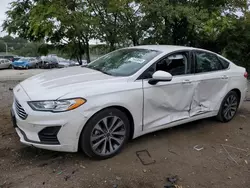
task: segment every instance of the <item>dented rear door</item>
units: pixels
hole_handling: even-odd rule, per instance
[[[220,104],[227,91],[228,86],[229,78],[227,73],[228,69],[224,68],[217,56],[218,55],[205,51],[194,51],[194,75],[193,79],[196,80],[196,86],[194,94],[192,101],[190,112],[190,117],[198,115],[216,111],[220,109]]]

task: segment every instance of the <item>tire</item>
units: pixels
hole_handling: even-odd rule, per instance
[[[128,141],[130,133],[130,124],[128,119],[126,115],[121,111],[115,108],[109,108],[101,111],[96,114],[88,121],[83,130],[81,134],[80,141],[79,143],[81,148],[85,154],[92,158],[101,160],[113,157],[119,153]],[[105,128],[105,121],[106,119],[106,124],[109,130],[107,132],[107,128]]]
[[[237,112],[240,100],[240,98],[236,92],[234,91],[230,91],[225,97],[222,102],[221,105],[220,109],[217,116],[216,117],[219,121],[224,122],[228,122],[232,120],[236,114]],[[229,106],[230,104],[230,108]]]

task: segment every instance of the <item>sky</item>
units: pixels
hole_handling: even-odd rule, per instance
[[[6,32],[2,32],[2,28],[1,26],[6,17],[5,13],[8,9],[9,3],[13,0],[0,0],[0,36],[2,36],[6,35]]]

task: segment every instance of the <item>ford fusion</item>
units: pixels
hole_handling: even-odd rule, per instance
[[[110,53],[96,60],[84,67],[76,67],[46,72],[29,78],[17,85],[14,89],[14,100],[12,108],[12,118],[15,129],[22,143],[39,148],[58,151],[71,152],[77,152],[79,147],[90,157],[101,159],[112,157],[121,151],[123,147],[129,140],[151,132],[175,126],[200,119],[215,116],[223,123],[232,120],[246,95],[247,87],[247,73],[245,69],[236,65],[230,61],[219,55],[209,51],[189,47],[152,45],[153,46],[140,46],[121,49]]]

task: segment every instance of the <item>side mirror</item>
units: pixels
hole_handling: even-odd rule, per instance
[[[148,81],[149,84],[154,85],[155,85],[159,82],[167,82],[171,81],[173,76],[169,73],[164,71],[156,71],[153,75],[152,77],[154,77]]]

